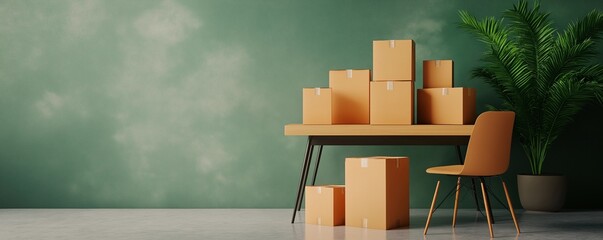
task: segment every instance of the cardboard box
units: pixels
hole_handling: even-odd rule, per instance
[[[333,124],[369,124],[369,94],[370,70],[331,70],[329,73],[329,85],[332,90],[333,117],[332,115]]]
[[[345,187],[341,185],[330,185],[326,186],[306,186],[305,190],[306,194],[305,220],[307,224],[314,224],[328,226],[336,226],[345,224]]]
[[[424,60],[423,63],[423,88],[453,88],[453,60]]]
[[[391,80],[408,81],[415,81],[415,49],[413,40],[377,40],[373,42],[373,81],[387,81]]]
[[[303,108],[302,112],[303,124],[332,124],[332,90],[329,88],[303,88]]]
[[[406,157],[372,157],[368,158],[346,158],[345,168],[346,200],[345,217],[346,226],[376,229],[391,229],[405,226],[409,226],[409,159]]]
[[[403,124],[410,125],[414,123],[414,82],[410,81],[396,81],[376,82],[374,81],[370,83],[370,124]]]
[[[475,122],[476,114],[476,90],[473,88],[432,88],[428,89],[418,89],[417,92],[417,120],[419,124],[472,124]]]

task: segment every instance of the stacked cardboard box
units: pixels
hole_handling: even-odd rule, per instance
[[[457,88],[453,87],[453,60],[425,60],[423,63],[423,89],[417,89],[417,107],[418,123],[423,124],[472,124],[475,120],[475,109],[476,91],[472,88]]]
[[[414,124],[414,91],[415,69],[415,45],[413,40],[379,40],[373,42],[373,77],[371,82],[371,70],[365,69],[329,70],[329,88],[331,92],[319,96],[318,94],[329,90],[317,89],[304,89],[303,100],[303,124]],[[332,118],[327,117],[329,111]],[[329,93],[331,99],[329,103]]]
[[[370,124],[413,124],[414,120],[414,103],[415,55],[414,40],[378,40],[373,42],[373,80],[370,85]]]
[[[454,64],[452,60],[423,60],[423,88],[453,88],[453,79],[454,73],[453,66]]]
[[[373,80],[378,81],[414,81],[415,77],[415,57],[414,40],[375,40],[373,43]]]
[[[347,70],[333,70],[329,71],[329,86],[332,90],[332,100],[333,106],[332,111],[334,124],[369,124],[369,94],[370,70],[366,69],[360,70],[355,70],[349,69]]]
[[[329,88],[304,88],[303,91],[303,124],[332,124],[332,90]]]
[[[329,88],[307,88],[303,90],[303,124],[414,124],[415,93],[415,44],[413,40],[374,40],[373,45],[373,69],[371,82],[371,69],[361,69],[333,70],[329,71]],[[475,88],[454,88],[454,64],[452,60],[424,60],[423,65],[423,89],[417,89],[417,122],[421,124],[472,124],[475,120]]]

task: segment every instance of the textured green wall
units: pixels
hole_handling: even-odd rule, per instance
[[[476,66],[483,46],[457,27],[457,10],[466,9],[479,16],[497,15],[515,1],[442,1],[259,0],[171,1],[71,0],[0,0],[0,207],[292,207],[305,145],[305,137],[283,137],[283,124],[301,122],[301,88],[328,86],[328,69],[371,68],[371,40],[376,39],[414,39],[417,44],[417,88],[421,87],[421,59],[455,59],[456,86],[478,87],[478,111],[483,111],[485,104],[499,102],[485,84],[469,78],[470,68]],[[602,148],[601,107],[593,105],[578,117],[554,147],[546,169],[566,173],[570,178],[569,208],[598,207],[602,197],[598,170],[603,167],[599,152]],[[411,207],[427,207],[435,184],[435,177],[426,175],[423,170],[429,166],[456,162],[454,148],[445,146],[413,147],[325,147],[318,183],[322,184],[343,183],[343,159],[348,156],[385,155],[406,155],[411,157]],[[560,26],[594,8],[603,8],[602,1],[557,1],[543,2]],[[518,145],[514,145],[511,171],[507,176],[515,196],[515,173],[529,170]],[[470,206],[470,199],[465,197],[465,206]]]

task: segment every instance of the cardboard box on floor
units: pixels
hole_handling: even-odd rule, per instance
[[[303,124],[332,124],[332,90],[329,88],[303,88],[303,100],[302,102],[303,108],[302,112]]]
[[[306,186],[305,190],[306,194],[305,207],[305,218],[306,224],[314,224],[328,226],[334,226],[343,225],[345,222],[345,187],[341,185],[329,185],[325,186]]]
[[[476,114],[476,90],[473,88],[430,88],[428,89],[417,89],[417,120],[419,124],[472,124],[475,122]]]
[[[378,82],[372,81],[370,84],[370,124],[403,124],[410,125],[414,123],[414,82],[410,81],[394,81]]]
[[[415,81],[415,49],[413,40],[375,40],[373,43],[373,81],[388,81],[392,80],[405,81]]]
[[[369,158],[346,158],[345,167],[346,200],[345,217],[346,226],[376,229],[392,229],[409,225],[409,159],[406,157],[371,157]]]
[[[453,68],[454,64],[452,60],[424,60],[423,63],[423,88],[453,88]]]
[[[333,124],[369,124],[369,94],[370,70],[352,70],[333,70],[329,71],[329,86],[332,90],[332,107],[333,113],[332,118]]]

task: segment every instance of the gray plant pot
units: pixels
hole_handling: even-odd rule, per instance
[[[566,177],[562,175],[517,175],[518,189],[521,204],[525,210],[538,211],[555,212],[561,210],[565,201],[567,185]]]

